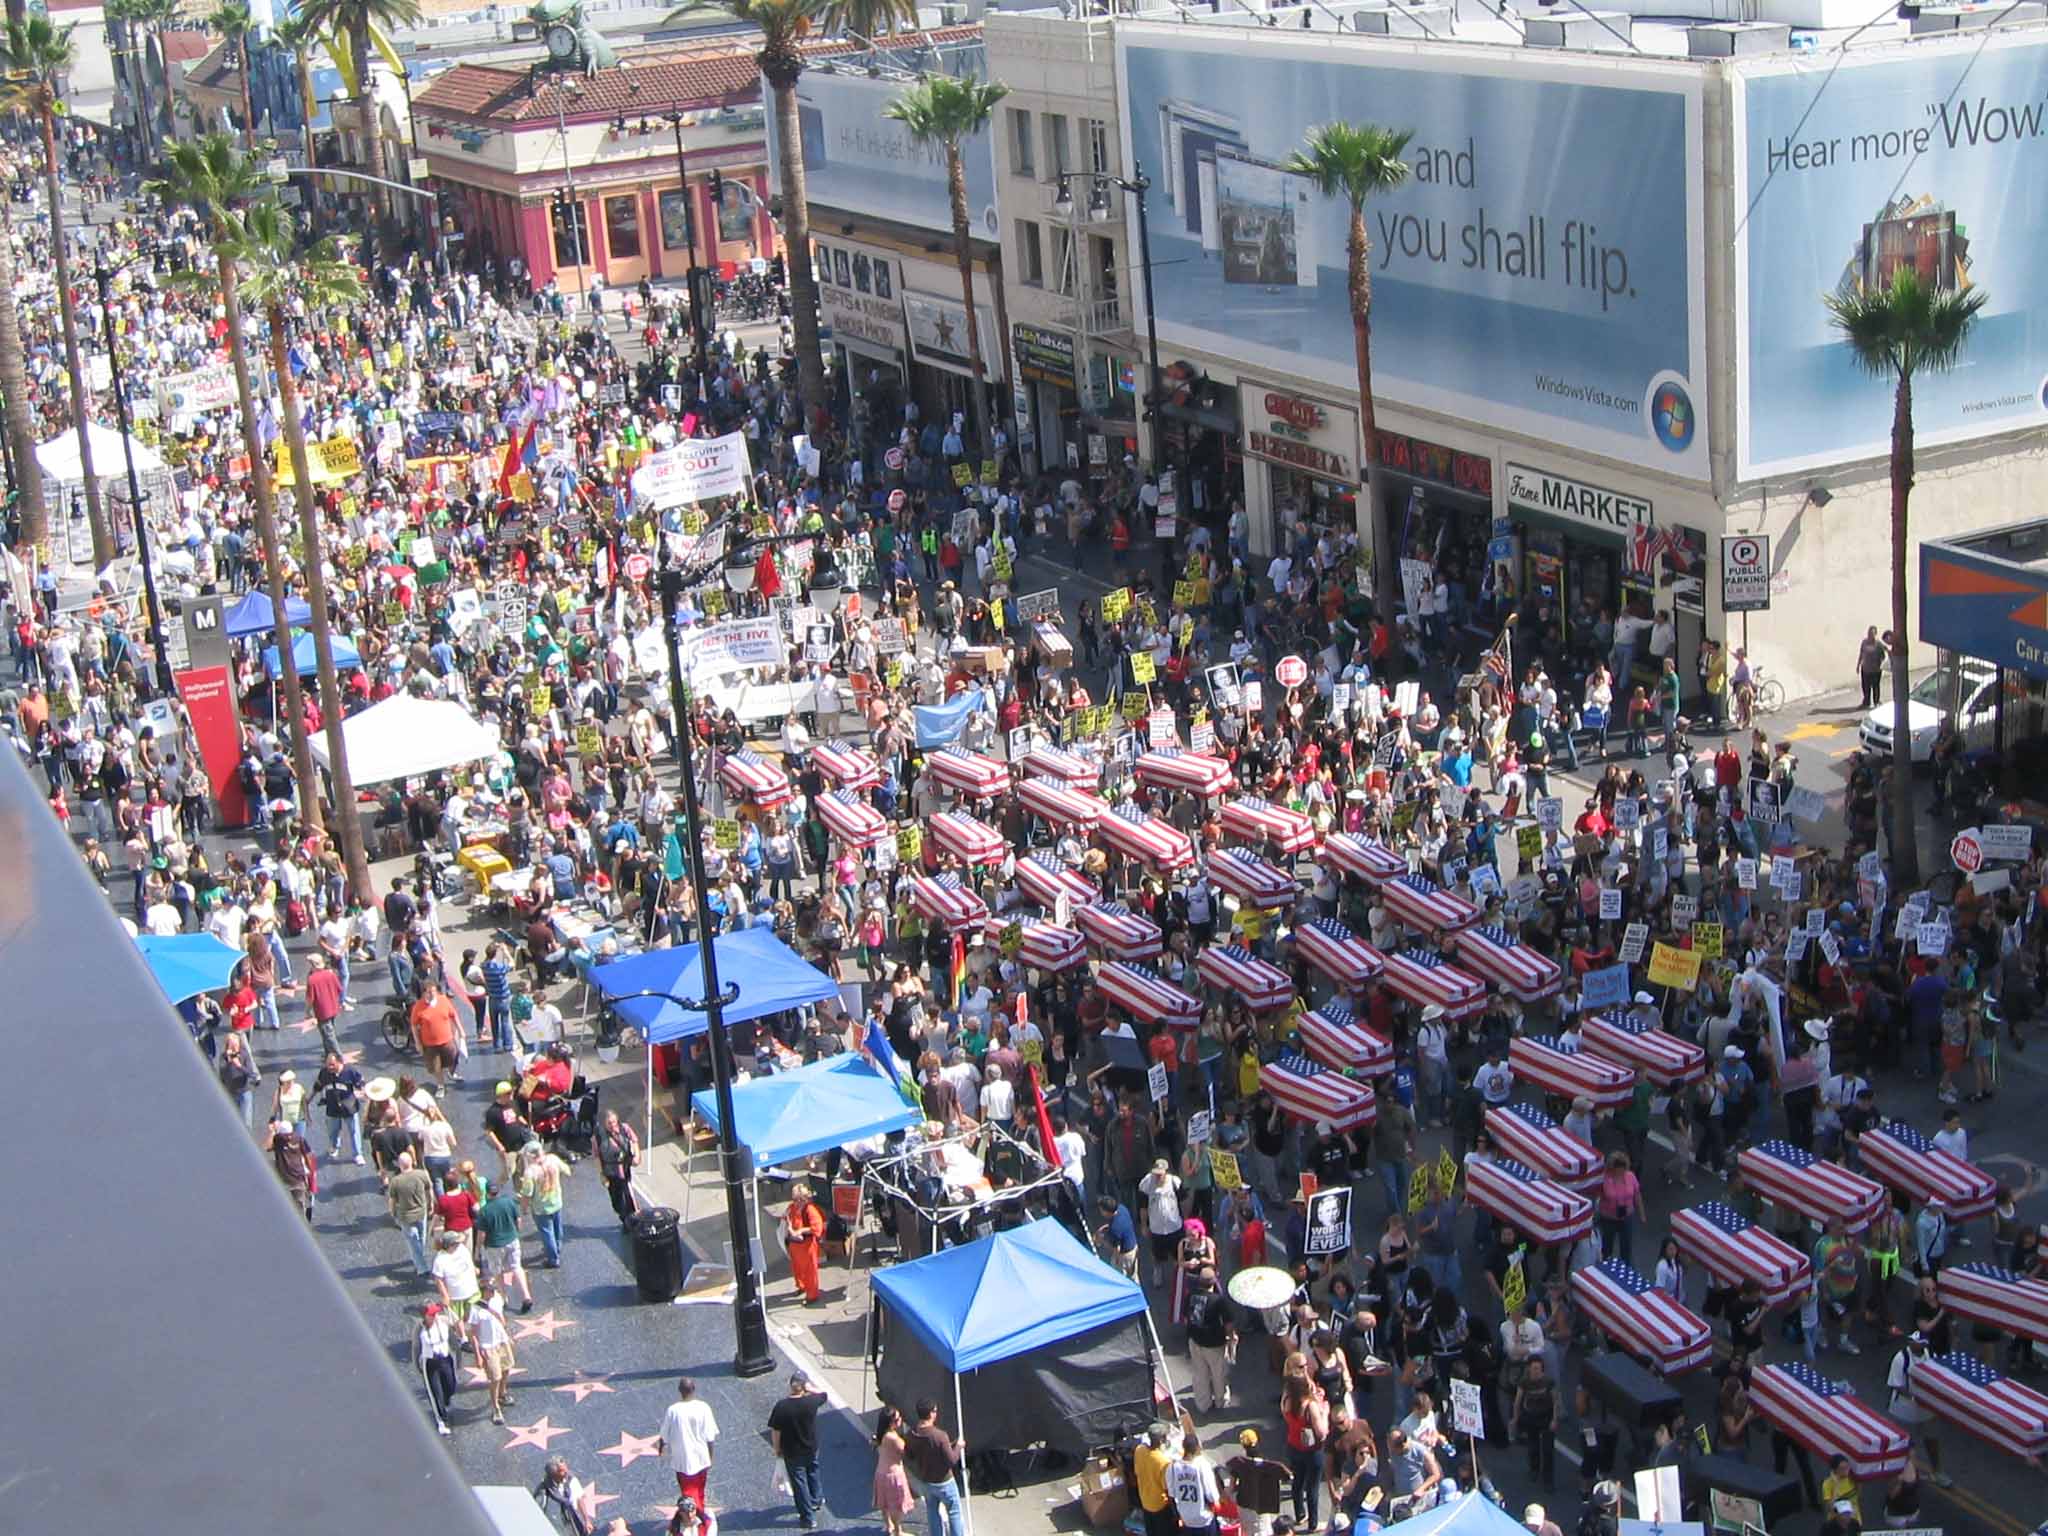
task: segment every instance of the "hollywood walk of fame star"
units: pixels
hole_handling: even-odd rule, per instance
[[[606,1503],[617,1501],[621,1496],[617,1494],[604,1493],[598,1490],[597,1486],[594,1482],[588,1485],[588,1500],[592,1507],[599,1507]]]
[[[643,1437],[621,1430],[619,1443],[611,1447],[601,1448],[599,1453],[619,1457],[621,1468],[629,1466],[637,1459],[658,1457],[661,1453],[658,1448],[661,1436],[657,1435]]]
[[[555,1311],[551,1310],[536,1317],[518,1319],[515,1325],[515,1337],[519,1342],[539,1337],[553,1343],[556,1333],[563,1329],[577,1326],[572,1320],[557,1317]]]
[[[303,1034],[314,1032],[317,1028],[317,1022],[309,1017],[305,1017],[287,1026],[295,1031]]]
[[[363,1058],[363,1049],[356,1047],[345,1047],[340,1055],[345,1066],[359,1065]]]
[[[545,1416],[533,1424],[525,1426],[510,1425],[512,1433],[503,1449],[508,1451],[523,1445],[530,1445],[547,1452],[552,1438],[571,1433],[569,1428],[552,1426],[549,1419]]]
[[[610,1394],[616,1391],[602,1378],[579,1378],[578,1380],[551,1388],[556,1393],[573,1394],[577,1405],[581,1405],[590,1395],[600,1393]]]

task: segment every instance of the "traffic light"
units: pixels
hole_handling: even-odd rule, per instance
[[[710,175],[710,187],[711,199],[715,208],[723,209],[724,201],[724,182],[721,170],[713,169]]]

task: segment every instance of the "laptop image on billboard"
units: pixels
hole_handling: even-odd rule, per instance
[[[1317,285],[1313,217],[1318,195],[1311,181],[1277,164],[1219,150],[1216,154],[1216,204],[1225,283],[1273,287],[1312,287]]]

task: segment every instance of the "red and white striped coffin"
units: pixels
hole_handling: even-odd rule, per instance
[[[1945,1308],[1961,1316],[2041,1342],[2048,1342],[2048,1283],[2028,1278],[2014,1271],[1980,1261],[1942,1266],[1938,1272],[1939,1297]]]
[[[1270,843],[1284,854],[1296,853],[1316,845],[1317,834],[1314,824],[1305,814],[1269,802],[1261,798],[1247,796],[1228,802],[1221,808],[1220,819],[1225,832],[1255,845]]]
[[[1286,1051],[1260,1067],[1260,1085],[1288,1115],[1309,1123],[1328,1121],[1339,1133],[1371,1127],[1377,1115],[1374,1094],[1367,1085],[1317,1063],[1298,1052]]]
[[[1596,1326],[1631,1353],[1648,1359],[1659,1373],[1667,1377],[1700,1367],[1713,1357],[1712,1334],[1706,1321],[1664,1292],[1654,1287],[1636,1269],[1617,1258],[1576,1270],[1571,1277],[1574,1295]]]
[[[1075,922],[1090,942],[1120,962],[1156,958],[1163,950],[1162,930],[1148,919],[1131,911],[1124,904],[1098,901],[1077,906],[1074,911]]]
[[[1372,946],[1354,935],[1349,928],[1333,919],[1316,917],[1293,929],[1293,941],[1298,952],[1306,962],[1342,987],[1355,988],[1384,971],[1386,960]]]
[[[1185,791],[1201,796],[1214,796],[1233,788],[1236,782],[1229,764],[1220,758],[1175,748],[1146,751],[1135,760],[1134,773],[1140,783],[1149,787]]]
[[[1014,883],[1037,901],[1048,906],[1054,905],[1063,892],[1077,906],[1099,899],[1100,892],[1086,876],[1068,867],[1050,854],[1034,852],[1017,860],[1014,866]]]
[[[959,932],[985,924],[988,916],[988,907],[977,895],[966,889],[957,876],[948,874],[936,876],[917,876],[910,883],[911,902],[927,920],[941,924],[949,931]]]
[[[1297,1021],[1297,1036],[1307,1052],[1323,1063],[1336,1069],[1352,1069],[1370,1078],[1393,1072],[1395,1059],[1392,1043],[1359,1020],[1350,1006],[1334,1001],[1301,1016]]]
[[[1100,765],[1073,753],[1045,746],[1031,748],[1017,763],[1029,778],[1058,782],[1077,790],[1093,790],[1100,784],[1101,772]]]
[[[1461,964],[1520,1001],[1533,1004],[1562,990],[1562,971],[1557,962],[1518,941],[1499,925],[1474,925],[1454,934],[1450,942]],[[1391,905],[1393,887],[1388,887],[1387,898]]]
[[[1486,1108],[1484,1117],[1487,1130],[1499,1147],[1510,1157],[1525,1164],[1565,1188],[1584,1193],[1603,1180],[1603,1160],[1600,1154],[1546,1113],[1521,1103]]]
[[[1285,973],[1241,947],[1233,945],[1209,945],[1196,954],[1196,970],[1204,981],[1223,990],[1238,992],[1254,1011],[1264,1011],[1285,1006],[1295,994],[1293,982]]]
[[[926,759],[928,768],[942,785],[971,798],[992,798],[1007,790],[1011,781],[1006,765],[983,755],[957,748],[934,750]]]
[[[1404,874],[1385,883],[1381,888],[1381,897],[1390,912],[1404,927],[1424,933],[1440,931],[1454,932],[1475,922],[1480,914],[1473,904],[1420,875]]]
[[[1544,1178],[1525,1165],[1510,1160],[1473,1157],[1466,1162],[1467,1199],[1543,1246],[1575,1239],[1591,1229],[1594,1208],[1591,1200]]]
[[[857,849],[871,847],[890,833],[890,825],[886,818],[870,804],[851,791],[837,790],[818,799],[819,815],[833,834]]]
[[[1645,1070],[1652,1082],[1667,1091],[1699,1080],[1705,1074],[1705,1054],[1701,1046],[1665,1031],[1653,1020],[1622,1013],[1589,1015],[1582,1019],[1581,1034],[1586,1050],[1628,1068]]]
[[[1441,1006],[1447,1019],[1461,1019],[1483,1010],[1485,1003],[1485,985],[1476,977],[1449,964],[1435,952],[1411,946],[1385,955],[1384,983],[1398,995],[1418,1007]]]
[[[1750,1186],[1765,1197],[1820,1222],[1839,1215],[1850,1232],[1861,1231],[1874,1218],[1888,1197],[1883,1187],[1874,1181],[1779,1139],[1741,1150],[1737,1162]]]
[[[1804,1449],[1829,1460],[1838,1455],[1848,1459],[1852,1476],[1862,1482],[1895,1477],[1903,1470],[1910,1452],[1909,1438],[1894,1422],[1864,1405],[1852,1383],[1828,1379],[1802,1360],[1758,1367],[1751,1372],[1750,1396],[1759,1415]]]
[[[1910,1365],[1910,1377],[1915,1401],[2015,1456],[2039,1457],[2048,1446],[2048,1397],[1960,1352],[1929,1356]]]
[[[1885,1120],[1878,1127],[1865,1131],[1859,1143],[1863,1165],[1869,1173],[1920,1202],[1939,1196],[1951,1220],[1968,1220],[1990,1212],[1996,1197],[1996,1181],[1973,1165],[1940,1148],[1918,1130],[1899,1121]]]
[[[1551,1036],[1519,1036],[1510,1041],[1509,1064],[1517,1078],[1535,1083],[1549,1093],[1568,1100],[1582,1095],[1591,1098],[1597,1110],[1610,1111],[1626,1105],[1633,1096],[1634,1071],[1585,1051],[1569,1052],[1558,1049]]]
[[[1168,982],[1145,966],[1122,962],[1111,962],[1098,967],[1095,979],[1100,990],[1135,1018],[1147,1023],[1165,1023],[1180,1028],[1191,1028],[1200,1021],[1202,1010],[1200,1001]]]
[[[974,817],[958,812],[941,812],[929,818],[928,827],[938,846],[968,864],[997,864],[1002,861],[1007,845],[999,833]]]
[[[1016,788],[1017,799],[1024,808],[1054,824],[1070,824],[1093,830],[1106,809],[1101,800],[1094,795],[1052,778],[1028,778],[1019,782]]]
[[[1215,850],[1207,858],[1207,877],[1219,888],[1249,906],[1266,910],[1276,910],[1292,906],[1299,893],[1299,887],[1292,876],[1246,849]]]
[[[1407,875],[1410,869],[1406,858],[1383,844],[1358,834],[1332,833],[1324,841],[1317,855],[1318,860],[1332,864],[1345,873],[1356,875],[1371,885],[1380,886]]]
[[[881,782],[881,770],[875,759],[865,751],[845,744],[828,742],[814,745],[811,752],[812,759],[822,774],[841,788],[855,791],[874,787]]]
[[[1086,961],[1086,941],[1077,930],[1056,925],[1042,913],[1016,908],[990,916],[984,927],[984,933],[994,943],[1011,923],[1019,924],[1022,939],[1016,956],[1025,964],[1046,971],[1066,971]]]
[[[777,763],[748,748],[725,756],[719,764],[718,774],[721,782],[728,791],[765,809],[771,809],[787,803],[793,796],[792,786],[784,769]]]
[[[1168,822],[1147,816],[1135,806],[1125,805],[1113,809],[1099,821],[1095,833],[1117,852],[1162,874],[1191,865],[1195,857],[1192,839]]]

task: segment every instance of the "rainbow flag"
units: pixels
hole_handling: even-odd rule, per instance
[[[950,1006],[957,1010],[961,1004],[967,971],[965,942],[962,934],[957,932],[952,935],[949,988]]]

